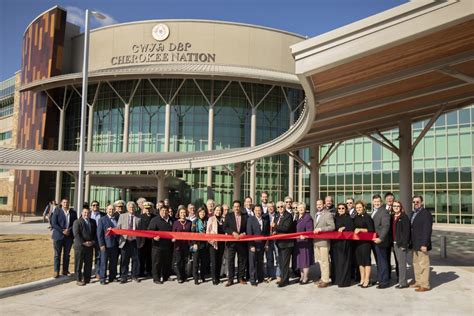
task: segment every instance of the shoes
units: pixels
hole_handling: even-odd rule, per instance
[[[317,286],[319,288],[324,288],[328,287],[330,283],[329,282],[325,282],[321,281]]]
[[[54,272],[53,274],[53,278],[56,278],[54,279],[59,278],[59,272]]]
[[[71,276],[72,274],[68,271],[64,271],[62,274],[62,275],[67,276]]]
[[[127,281],[126,279],[121,279],[120,284],[124,284],[128,282]]]
[[[390,287],[390,284],[388,283],[386,284],[380,284],[375,288],[380,289],[384,289]]]
[[[131,279],[134,280],[132,281],[139,283],[140,283],[140,279],[135,277]]]
[[[213,280],[212,283],[213,281],[213,285],[217,285],[221,282],[218,280]]]
[[[360,285],[360,287],[365,289],[366,288],[370,287],[371,285],[369,281],[367,284],[364,284]]]
[[[279,284],[281,282],[281,278],[279,277],[277,277],[276,280],[276,284]]]
[[[290,284],[287,282],[280,282],[278,285],[279,288],[285,287]]]
[[[243,285],[246,285],[247,283],[248,282],[244,280],[240,280],[239,283]]]
[[[357,285],[358,287],[362,287],[363,285],[363,283],[358,283]]]
[[[309,284],[309,280],[305,280],[307,281],[300,281],[299,283],[300,285],[304,285]]]
[[[106,281],[104,280],[100,280],[100,284],[102,285],[106,285]]]
[[[394,287],[397,289],[402,289],[410,287],[407,285],[400,285],[400,284]]]
[[[199,285],[199,280],[195,279],[194,282],[195,285]]]
[[[84,286],[87,284],[83,281],[78,281],[75,283],[79,286]]]
[[[253,287],[257,287],[257,283],[251,283],[252,288]]]
[[[181,280],[178,280],[179,285],[180,284],[184,283],[184,280],[180,279]]]
[[[160,280],[154,280],[153,282],[156,284],[162,284],[164,283]]]
[[[417,292],[423,292],[430,291],[430,290],[429,288],[419,287],[414,290]]]
[[[225,286],[225,287],[229,287],[233,285],[233,282],[229,281],[228,281]]]

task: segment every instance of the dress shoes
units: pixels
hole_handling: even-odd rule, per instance
[[[135,277],[131,279],[133,280],[132,281],[139,283],[140,283],[140,279]]]
[[[307,281],[300,281],[299,283],[300,285],[304,285],[309,284],[309,280],[305,280]]]
[[[100,280],[100,284],[102,285],[106,285],[106,281],[104,280]]]
[[[156,284],[162,284],[164,283],[160,280],[154,280],[153,282]]]
[[[67,276],[71,276],[72,274],[68,271],[66,271],[62,273],[62,275]]]
[[[78,281],[75,283],[79,286],[84,286],[87,284],[83,281]]]
[[[199,280],[195,279],[194,282],[195,285],[199,285]]]
[[[330,283],[321,281],[317,286],[319,288],[324,288],[328,287]]]
[[[239,283],[242,285],[246,285],[247,283],[248,282],[244,280],[240,280]]]
[[[228,281],[225,286],[225,287],[229,287],[233,285],[233,282],[229,281]]]
[[[179,285],[180,284],[184,283],[184,280],[180,279],[181,280],[178,280]]]
[[[253,287],[257,287],[258,286],[257,283],[251,283],[252,288]]]
[[[375,288],[380,289],[384,289],[390,287],[390,284],[386,283],[388,284],[380,284]]]
[[[285,287],[290,284],[287,282],[280,282],[278,285],[279,288]]]
[[[121,279],[120,284],[124,284],[128,282],[127,281],[126,279]]]
[[[429,288],[419,287],[415,289],[415,292],[423,292],[430,291],[430,290]]]
[[[394,287],[397,289],[402,289],[410,287],[407,285],[400,285],[400,284]]]
[[[53,278],[56,278],[54,279],[59,278],[59,273],[58,272],[54,272],[53,274]]]

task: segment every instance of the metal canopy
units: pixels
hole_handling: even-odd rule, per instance
[[[291,47],[296,63],[296,71],[310,102],[316,107],[316,116],[308,134],[290,148],[292,150],[358,137],[362,134],[368,134],[397,127],[400,120],[407,117],[414,121],[429,118],[440,109],[444,112],[474,104],[474,3],[470,1],[413,1],[382,13],[297,44]]]

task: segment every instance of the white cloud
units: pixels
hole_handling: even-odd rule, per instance
[[[85,26],[85,10],[77,7],[71,6],[66,6],[67,14],[67,21],[71,23],[75,24],[81,27],[83,30]],[[90,23],[92,26],[96,25],[101,26],[105,26],[118,23],[118,21],[108,14],[101,11],[99,12],[104,15],[105,19],[90,18]]]

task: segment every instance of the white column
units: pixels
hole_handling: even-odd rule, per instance
[[[91,153],[92,149],[93,127],[94,118],[93,116],[94,112],[93,109],[93,105],[89,107],[88,128],[88,138],[86,151]],[[85,182],[85,201],[91,202],[90,199],[90,171],[86,173]]]
[[[129,131],[130,111],[130,104],[126,103],[124,107],[124,115],[123,134],[123,152],[128,152],[129,142]]]
[[[59,134],[58,137],[58,149],[59,151],[63,150],[64,144],[65,124],[65,120],[66,110],[64,108],[60,110]],[[55,197],[56,203],[60,203],[62,196],[61,198],[62,180],[62,173],[61,171],[57,171],[56,176]]]
[[[300,164],[299,163],[298,170],[298,201],[303,202],[304,202],[303,182],[303,166]]]
[[[165,146],[164,150],[165,152],[169,152],[170,142],[170,122],[171,108],[170,104],[166,104],[165,111]]]
[[[410,216],[412,211],[412,198],[413,194],[412,189],[412,156],[411,152],[412,142],[412,127],[410,119],[402,119],[399,123],[399,167],[400,189],[400,199],[408,215]]]
[[[250,174],[250,189],[249,196],[254,200],[255,200],[256,188],[256,163],[255,161],[251,161]],[[251,129],[250,142],[250,146],[253,147],[256,145],[256,123],[257,125],[256,118],[256,108],[254,107],[252,108],[251,117]]]
[[[234,173],[234,177],[233,181],[234,185],[233,196],[233,200],[240,200],[241,186],[241,173],[242,167],[241,163],[237,163],[236,165],[235,163]]]
[[[157,201],[163,200],[167,197],[165,185],[165,172],[163,171],[159,171],[157,175]]]
[[[208,149],[209,151],[213,150],[214,127],[214,107],[212,104],[209,108],[208,121]],[[208,166],[207,171],[207,197],[208,199],[212,199],[214,194],[213,193],[212,183],[213,177],[213,168]]]
[[[320,146],[316,145],[310,148],[310,169],[311,167],[310,174],[310,211],[313,218],[316,212],[316,202],[319,196],[319,147]]]
[[[289,162],[288,169],[289,167],[288,182],[288,196],[294,198],[294,158],[290,156],[289,157]],[[290,114],[289,124],[290,128],[293,124],[294,122],[294,113],[292,110]],[[300,200],[299,200],[300,202],[302,201]]]

